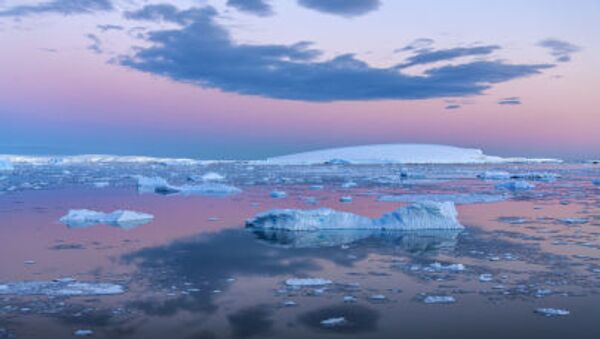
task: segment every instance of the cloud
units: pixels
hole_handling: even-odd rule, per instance
[[[124,27],[119,25],[107,24],[103,24],[105,25],[97,25],[97,28],[104,32],[112,30],[116,30],[119,31],[124,30]]]
[[[547,39],[538,43],[537,45],[545,48],[549,50],[551,55],[554,56],[557,62],[569,62],[571,59],[571,55],[581,50],[581,48],[575,45],[568,42],[555,39]]]
[[[84,36],[90,40],[91,40],[91,43],[87,48],[92,51],[98,54],[101,54],[103,50],[102,49],[102,43],[100,39],[94,34],[89,33]]]
[[[260,16],[265,16],[272,15],[273,11],[271,5],[267,1],[263,0],[228,0],[227,5],[235,8],[238,10],[252,14]]]
[[[487,46],[465,47],[461,47],[448,49],[434,50],[422,50],[407,59],[405,63],[398,66],[400,68],[404,68],[412,66],[432,63],[442,61],[446,61],[462,57],[480,55],[488,55],[492,53],[496,50],[500,49],[500,46],[494,45],[485,45]]]
[[[479,61],[456,65],[445,65],[424,70],[422,75],[409,75],[403,73],[395,67],[383,68],[373,67],[351,54],[344,54],[324,61],[319,58],[322,54],[307,41],[289,45],[260,45],[240,44],[233,41],[227,30],[214,20],[218,13],[211,7],[181,11],[174,10],[170,7],[147,7],[130,14],[127,17],[151,20],[165,20],[182,24],[180,28],[152,31],[147,34],[147,46],[138,48],[130,55],[120,57],[118,61],[123,65],[137,70],[204,87],[215,88],[228,92],[272,98],[321,102],[344,100],[417,99],[470,96],[480,94],[494,84],[536,74],[554,65],[542,64],[510,64],[499,61]]]
[[[338,15],[347,17],[351,17],[363,15],[375,10],[378,9],[381,3],[380,0],[303,0],[298,0],[298,4],[304,7],[324,13]]]
[[[19,17],[40,14],[53,13],[66,15],[83,14],[99,11],[109,11],[114,9],[111,0],[55,0],[32,5],[24,5],[16,6],[0,12],[0,17]]]
[[[499,100],[497,103],[500,105],[518,105],[522,104],[521,99],[518,97],[507,97],[509,98],[504,98]]]
[[[449,104],[444,108],[447,110],[453,110],[461,108],[461,105],[457,104]]]
[[[404,47],[395,50],[395,52],[399,52],[417,50],[423,50],[427,48],[432,45],[435,41],[433,39],[427,38],[420,38],[414,40],[409,44]]]

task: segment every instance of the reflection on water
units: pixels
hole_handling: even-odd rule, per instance
[[[126,293],[118,296],[22,296],[5,294],[0,296],[0,338],[16,336],[26,338],[71,337],[76,329],[91,329],[97,338],[381,338],[482,338],[535,338],[600,338],[597,316],[600,311],[600,221],[599,188],[591,184],[590,178],[597,175],[598,169],[573,166],[537,169],[558,171],[564,176],[555,182],[539,182],[534,190],[513,195],[505,201],[458,205],[460,222],[467,227],[464,231],[393,232],[340,230],[309,232],[243,229],[244,220],[271,208],[306,208],[305,198],[311,196],[319,206],[375,217],[404,203],[377,201],[379,195],[493,193],[495,183],[475,179],[481,168],[414,168],[428,179],[419,182],[395,180],[395,167],[315,167],[300,175],[281,168],[243,169],[239,164],[210,169],[222,173],[244,192],[234,197],[137,195],[135,183],[128,177],[107,179],[106,169],[72,169],[70,180],[58,171],[45,180],[34,168],[22,170],[36,185],[46,181],[48,190],[0,194],[0,284],[19,281],[46,281],[69,277],[92,283],[111,283],[126,286]],[[154,214],[154,221],[126,231],[105,225],[71,230],[56,221],[72,207],[101,210],[130,209]],[[188,168],[169,174],[170,168],[127,168],[128,174],[161,175],[180,185],[190,174]],[[289,286],[285,281],[291,278],[323,278],[333,283],[316,286]],[[533,313],[539,307],[569,309],[570,316],[547,318]],[[457,303],[445,305],[423,303],[427,296],[452,296]],[[276,189],[287,191],[288,199],[270,199],[268,193]],[[89,187],[89,183],[103,179],[115,187],[98,189]],[[344,319],[336,325],[323,325],[323,320]],[[339,203],[340,196],[353,196],[352,203]],[[18,178],[10,177],[4,181],[19,188]],[[347,181],[357,182],[359,187],[341,187]],[[586,219],[586,224],[560,221]],[[318,191],[310,188],[316,184],[324,187]]]

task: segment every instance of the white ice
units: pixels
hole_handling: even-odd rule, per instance
[[[525,181],[519,180],[521,181],[512,181],[499,184],[495,185],[497,189],[514,191],[518,191],[529,190],[535,188],[535,185]]]
[[[137,180],[138,190],[141,193],[159,193],[170,194],[193,195],[221,196],[234,195],[242,191],[238,188],[233,186],[220,183],[208,182],[197,184],[185,184],[180,186],[169,184],[166,179],[159,177],[136,176]]]
[[[425,297],[423,300],[424,303],[429,304],[451,304],[456,302],[455,298],[451,296],[439,296],[432,295]]]
[[[72,279],[59,279],[51,281],[31,281],[13,282],[0,284],[0,295],[37,295],[60,296],[81,296],[104,295],[110,295],[121,294],[125,292],[125,288],[120,285],[109,283],[95,283],[79,282]]]
[[[420,230],[452,230],[465,228],[457,221],[457,212],[452,202],[421,202],[399,208],[376,219],[370,218],[351,213],[325,208],[309,210],[289,209],[276,209],[259,214],[255,217],[246,221],[246,226],[261,229],[278,229],[298,231],[335,230],[354,229],[377,230],[401,230],[405,231]]]
[[[3,159],[0,159],[0,172],[9,172],[14,170],[14,167],[11,161]]]
[[[417,144],[384,144],[382,145],[371,145],[337,148],[313,151],[281,156],[267,159],[266,163],[275,164],[296,165],[324,164],[335,160],[337,162],[342,161],[354,164],[374,164],[391,163],[414,164],[453,164],[476,163],[535,162],[558,161],[554,159],[504,158],[486,155],[480,150],[441,145]]]
[[[478,193],[458,193],[454,194],[450,193],[442,193],[440,194],[413,194],[391,195],[381,195],[377,200],[381,202],[416,202],[431,201],[440,202],[451,201],[457,204],[491,203],[506,200],[509,198],[507,195]]]
[[[291,278],[286,280],[285,284],[288,286],[295,287],[307,287],[322,286],[329,285],[333,283],[331,280],[319,278]]]
[[[108,213],[85,209],[71,209],[67,214],[59,219],[60,222],[67,225],[72,228],[86,227],[98,224],[105,224],[119,227],[125,229],[129,229],[149,222],[153,220],[154,216],[150,214],[127,210],[118,210]]]
[[[345,317],[337,317],[335,318],[331,318],[323,320],[319,323],[324,327],[334,327],[343,325],[347,323],[347,319],[346,321]]]
[[[537,313],[548,317],[561,316],[565,316],[570,314],[570,311],[566,310],[567,309],[547,308],[538,308],[534,311]]]

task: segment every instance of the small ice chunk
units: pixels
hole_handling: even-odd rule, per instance
[[[324,327],[335,327],[344,325],[348,322],[347,321],[345,317],[334,317],[336,318],[331,318],[323,320],[319,323]]]
[[[285,198],[287,197],[287,193],[283,191],[277,190],[270,192],[269,196],[272,198],[276,199],[280,199]]]
[[[432,263],[428,266],[432,269],[436,271],[462,271],[466,270],[464,265],[459,263],[457,264],[449,264],[445,265],[441,263],[437,262]]]
[[[333,282],[330,280],[319,278],[290,278],[285,281],[286,286],[297,287],[306,287],[323,286],[332,284]]]
[[[98,224],[105,224],[119,227],[125,229],[132,228],[149,222],[153,220],[154,216],[150,214],[126,210],[118,210],[108,213],[85,209],[71,209],[67,214],[59,219],[60,222],[72,228],[82,227],[86,227]]]
[[[381,294],[370,295],[370,299],[374,301],[383,301],[387,300],[387,297],[385,295]]]
[[[297,306],[297,303],[295,301],[287,300],[289,301],[285,301],[283,304],[284,307],[292,307]]]
[[[566,316],[570,314],[570,311],[566,310],[567,309],[547,308],[536,308],[535,313],[549,317],[562,316]]]
[[[204,182],[211,181],[221,181],[225,180],[225,176],[215,172],[208,172],[206,173],[200,177],[202,181],[206,181]]]
[[[351,162],[347,160],[341,159],[332,159],[324,162],[324,164],[329,165],[347,165],[351,164]]]
[[[451,304],[456,302],[455,298],[452,296],[447,296],[429,295],[423,299],[423,302],[427,304]]]
[[[496,189],[515,191],[529,190],[535,188],[535,185],[532,184],[525,181],[515,181],[507,182],[499,184],[496,185]]]
[[[78,329],[72,334],[75,336],[79,337],[90,336],[94,334],[95,333],[91,330],[87,329]]]
[[[109,186],[110,184],[109,182],[103,181],[97,181],[99,182],[94,182],[93,185],[94,187],[99,188],[104,188]]]
[[[346,182],[341,185],[342,188],[352,188],[358,186],[357,183],[350,181],[348,182]]]
[[[557,174],[548,172],[526,172],[524,173],[516,173],[511,175],[511,178],[516,179],[534,180],[549,181],[553,181],[561,177],[559,176],[561,175]]]
[[[348,295],[350,296],[344,296],[343,298],[343,302],[346,303],[353,303],[357,301],[357,298],[354,296]]]
[[[479,279],[479,281],[484,282],[491,282],[493,279],[493,275],[489,273],[483,273],[485,274],[480,274]]]
[[[339,201],[343,203],[351,203],[353,200],[354,199],[350,196],[344,196],[340,197]]]
[[[588,219],[582,218],[562,218],[557,220],[560,220],[558,221],[564,224],[584,224],[588,223]]]
[[[59,296],[81,296],[104,295],[110,295],[121,294],[125,292],[125,288],[120,285],[109,283],[92,283],[80,282],[73,280],[62,280],[59,279],[51,281],[28,281],[0,284],[0,295],[36,295]]]
[[[506,180],[511,178],[511,174],[509,172],[503,171],[486,171],[479,174],[478,173],[478,178],[485,180]]]

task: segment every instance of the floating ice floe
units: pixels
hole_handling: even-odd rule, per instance
[[[584,218],[560,218],[562,219],[558,219],[558,221],[564,224],[573,224],[571,225],[580,224],[585,224],[589,222],[589,220]]]
[[[555,173],[545,172],[526,172],[524,173],[517,173],[511,174],[510,178],[515,179],[535,180],[546,181],[553,181],[561,177],[560,176],[560,175]]]
[[[479,279],[480,282],[491,282],[493,279],[493,275],[489,273],[483,273],[485,274],[480,274]]]
[[[570,311],[566,310],[567,309],[547,308],[536,308],[535,313],[549,317],[562,316],[566,316],[570,314]]]
[[[331,280],[319,278],[290,278],[285,281],[285,285],[292,287],[312,287],[329,285],[333,283]]]
[[[14,170],[14,167],[12,163],[8,160],[0,159],[0,172],[9,172]]]
[[[358,186],[358,184],[354,182],[350,181],[348,182],[346,182],[341,185],[342,188],[352,188]]]
[[[113,295],[125,293],[125,288],[121,285],[109,283],[93,283],[79,282],[73,279],[57,279],[52,281],[29,281],[5,283],[0,283],[0,295],[36,295],[59,296],[82,296],[105,295]]]
[[[451,230],[465,228],[457,221],[457,212],[452,202],[422,202],[403,207],[374,219],[347,212],[343,212],[325,208],[309,210],[287,209],[277,209],[268,211],[246,221],[246,227],[261,229],[278,229],[294,231],[341,230],[353,229],[358,230],[400,230],[404,231],[423,230]]]
[[[496,185],[497,190],[498,189],[514,191],[518,191],[529,190],[535,188],[535,185],[532,184],[525,181],[510,181],[512,182],[507,182],[499,184]]]
[[[376,199],[380,202],[417,202],[430,201],[441,202],[450,201],[456,204],[466,204],[487,203],[491,203],[506,200],[509,198],[507,195],[501,194],[457,193],[458,194],[445,193],[440,194],[413,194],[391,195],[383,195]]]
[[[240,193],[240,189],[236,187],[220,183],[209,182],[197,184],[187,184],[179,186],[169,184],[164,178],[158,177],[153,177],[137,176],[138,192],[143,193],[176,194],[187,195],[224,196],[233,195]]]
[[[219,181],[224,181],[226,177],[216,172],[208,172],[200,176],[196,175],[192,175],[187,178],[189,179],[187,180],[196,182],[200,181],[204,182]]]
[[[108,213],[85,209],[71,209],[67,214],[59,219],[60,222],[72,228],[81,228],[99,224],[106,224],[126,229],[130,229],[149,222],[153,220],[154,216],[150,214],[126,210],[118,210]]]
[[[448,264],[444,265],[444,264],[437,262],[435,262],[431,264],[430,263],[429,268],[435,271],[454,271],[458,272],[459,271],[463,271],[466,269],[465,265],[458,263],[460,264]]]
[[[269,196],[272,198],[277,199],[282,199],[287,197],[287,193],[283,191],[276,190],[271,192],[270,192]]]
[[[443,296],[429,295],[431,296],[426,296],[423,300],[424,303],[429,304],[451,304],[456,302],[456,299],[452,296]]]
[[[344,196],[340,197],[339,201],[343,203],[351,203],[353,200],[354,199],[350,196]]]
[[[87,329],[78,329],[80,330],[76,330],[73,334],[74,336],[81,337],[90,336],[94,334],[95,333],[91,330]]]
[[[345,325],[347,322],[348,321],[344,318],[346,317],[337,317],[335,318],[331,318],[323,320],[319,323],[324,327],[333,327]]]
[[[9,161],[17,164],[40,165],[78,165],[101,164],[121,163],[122,164],[149,164],[172,165],[194,165],[201,164],[203,161],[185,158],[162,158],[143,156],[122,156],[114,155],[92,154],[83,154],[85,155],[65,156],[38,156],[16,155],[0,155],[0,159]]]
[[[480,150],[441,145],[415,144],[385,144],[383,145],[370,145],[328,149],[281,156],[267,159],[266,163],[271,164],[294,165],[306,165],[323,164],[329,162],[333,159],[354,164],[451,164],[476,163],[499,163],[522,162],[561,162],[558,160],[552,159],[505,158],[486,155]]]
[[[479,174],[478,173],[478,178],[485,180],[507,180],[511,178],[511,174],[509,172],[503,171],[486,171]]]

